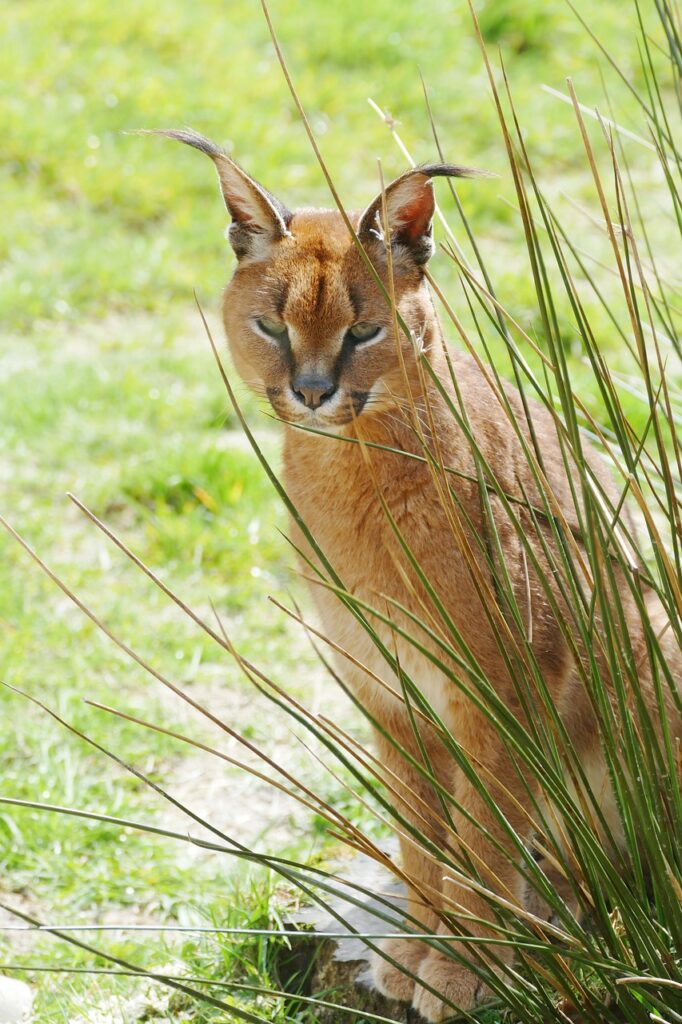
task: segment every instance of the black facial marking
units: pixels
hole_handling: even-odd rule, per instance
[[[361,309],[361,296],[359,291],[356,286],[351,285],[348,289],[348,298],[353,311],[353,321],[356,322],[362,319],[360,315]]]
[[[290,374],[293,370],[294,362],[288,331],[280,335],[271,334],[263,325],[259,323],[260,328],[270,337],[276,342],[280,353]]]
[[[286,281],[282,281],[281,286],[275,299],[275,303],[274,303],[276,312],[279,318],[283,319],[283,315],[289,291],[289,283]]]
[[[354,351],[363,344],[357,339],[353,338],[349,331],[344,336],[340,350],[334,368],[334,374],[337,380],[341,375]]]
[[[351,391],[351,397],[353,404],[354,411],[356,416],[359,415],[364,407],[368,397],[368,392],[364,391]]]
[[[323,274],[320,274],[318,281],[318,289],[314,304],[315,313],[319,315],[321,311],[325,296],[325,278]]]
[[[333,369],[334,378],[338,381],[346,366],[354,348],[353,343],[348,340],[347,336],[345,335]]]
[[[286,343],[280,346],[280,351],[285,361],[288,373],[290,377],[293,374],[295,365],[294,358],[289,339],[287,335]]]

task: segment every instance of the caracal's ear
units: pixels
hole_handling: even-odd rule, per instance
[[[280,202],[253,179],[213,142],[190,130],[154,130],[149,134],[158,134],[180,141],[208,155],[213,161],[217,170],[223,197],[232,220],[228,233],[230,243],[238,259],[256,260],[266,258],[274,244],[289,235],[288,225],[293,215]]]
[[[487,176],[486,172],[449,164],[422,165],[406,172],[386,187],[385,192],[388,229],[391,245],[400,247],[399,255],[407,254],[416,264],[425,264],[433,253],[432,222],[435,206],[432,178],[437,176],[452,177],[468,177]],[[383,214],[383,194],[379,194],[362,215],[357,232],[358,236],[363,243],[378,239],[385,241]]]

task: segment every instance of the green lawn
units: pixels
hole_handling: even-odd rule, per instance
[[[74,491],[185,599],[209,618],[214,604],[241,650],[294,692],[306,696],[321,678],[305,642],[265,599],[300,587],[292,574],[283,509],[237,429],[193,304],[195,290],[215,319],[220,289],[231,269],[223,210],[209,162],[169,142],[126,134],[129,129],[189,125],[225,144],[247,169],[290,205],[329,204],[325,186],[278,68],[258,3],[235,0],[55,4],[40,0],[4,4],[0,98],[5,159],[0,170],[0,467],[1,511],[116,634],[196,699],[205,701],[251,738],[272,745],[304,771],[321,773],[288,737],[287,723],[253,694],[233,663],[158,592],[65,498]],[[272,12],[298,86],[332,173],[348,206],[364,206],[378,189],[377,156],[387,177],[403,170],[404,159],[366,100],[370,96],[399,120],[399,132],[417,161],[435,157],[418,71],[425,76],[445,152],[452,160],[497,171],[501,179],[462,184],[460,197],[495,275],[499,293],[529,332],[543,342],[499,132],[465,1],[295,3],[273,0]],[[90,708],[85,697],[226,747],[220,733],[121,654],[3,534],[0,538],[0,660],[3,680],[43,701],[84,733],[220,822],[259,833],[250,815],[264,791],[215,761],[216,791],[204,763],[193,792],[197,753],[166,737]],[[184,846],[113,826],[0,807],[1,901],[47,921],[265,924],[271,911],[272,884],[223,855],[187,857]],[[502,47],[528,141],[549,190],[596,211],[571,110],[541,90],[543,82],[562,91],[570,74],[584,103],[606,106],[593,44],[561,0],[490,0],[481,6],[481,25],[492,50]],[[0,696],[7,725],[0,736],[1,794],[187,829],[144,784],[21,697],[5,690]],[[265,943],[115,934],[92,938],[138,963],[267,979],[270,955]],[[141,988],[129,981],[28,974],[38,991],[36,1023],[142,1019],[130,1000]],[[616,0],[602,0],[590,21],[639,84],[632,9]],[[7,931],[0,939],[1,962],[83,966],[93,958],[45,935],[30,942]],[[271,821],[273,847],[313,853],[322,841],[314,823],[286,808]],[[585,216],[562,199],[568,224],[598,258],[606,244]],[[276,453],[276,431],[260,407],[239,391],[268,454]],[[587,298],[594,322],[617,363],[620,339],[596,299]],[[634,100],[611,78],[613,117],[637,129]],[[161,1004],[155,1020],[218,1020],[217,1011]],[[651,185],[648,153],[634,145],[627,152],[643,186]],[[446,258],[437,270],[455,305],[461,292]],[[577,333],[564,308],[566,348],[572,350]],[[655,188],[642,194],[658,217]],[[266,1003],[257,1011],[275,1018],[281,1011]]]

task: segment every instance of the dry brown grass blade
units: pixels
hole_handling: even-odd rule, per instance
[[[230,653],[233,653],[222,636],[217,633],[189,606],[140,558],[130,549],[120,537],[77,497],[72,492],[67,492],[67,496],[73,503],[95,526],[116,545],[123,554],[138,568],[173,602],[214,641]]]
[[[629,286],[629,278],[624,266],[608,204],[592,147],[575,91],[572,80],[567,77],[567,86],[585,150],[602,211],[607,232],[616,263],[621,282],[622,292],[627,304],[631,325],[640,356],[642,370],[646,364],[646,354],[640,321],[633,303]]]
[[[4,517],[0,515],[0,524],[19,544],[48,577],[83,614],[128,657],[164,686],[221,729],[231,735],[233,731],[229,726],[152,666],[115,634],[64,582],[40,557],[27,541],[14,529]]]
[[[667,552],[664,542],[647,501],[636,479],[631,478],[631,490],[646,521],[648,529],[656,544],[657,552],[663,566],[668,584],[674,596],[678,615],[682,615],[682,587],[676,570]]]
[[[520,646],[503,611],[499,606],[496,593],[492,581],[483,570],[472,544],[466,524],[462,520],[461,515],[454,502],[448,487],[443,488],[440,474],[434,467],[434,459],[428,443],[424,437],[422,443],[432,481],[436,490],[439,503],[447,518],[449,527],[455,539],[459,551],[464,557],[471,581],[474,586],[481,601],[481,605],[487,615],[495,618],[499,633],[505,635],[510,647],[521,661],[527,661],[527,652]],[[386,519],[399,541],[404,555],[406,550],[405,540],[386,501],[374,466],[372,450],[362,443],[360,447],[366,467],[371,478],[374,491]],[[449,624],[445,618],[442,625],[448,630]],[[442,611],[437,609],[442,616]]]
[[[396,128],[396,123],[393,118],[376,103],[373,99],[369,98],[368,102],[370,106],[377,114],[388,129],[394,141],[410,167],[416,167],[416,163]],[[438,203],[436,202],[434,211],[450,242],[459,254],[462,260],[466,262],[466,257],[457,240],[456,236],[452,230]],[[439,151],[439,157],[442,163],[447,162],[443,153]]]
[[[388,791],[397,796],[399,784],[409,797],[412,810],[416,813],[429,830],[436,828],[441,829],[445,836],[452,831],[449,822],[435,812],[432,806],[418,793],[404,782],[394,770],[384,764],[355,738],[341,732],[335,723],[321,715],[320,720],[325,722],[338,743],[352,755],[363,768],[375,779],[382,782]],[[443,853],[451,852],[449,845],[445,839]],[[417,810],[418,805],[423,811]]]
[[[146,729],[162,734],[209,754],[267,784],[304,806],[313,813],[319,815],[336,827],[346,830],[352,835],[358,831],[339,811],[321,799],[312,791],[306,788],[305,792],[316,799],[309,799],[294,789],[290,789],[271,775],[266,775],[253,766],[189,736],[96,701],[87,699],[85,703],[106,713],[141,726]],[[305,789],[296,779],[295,783],[299,788]]]
[[[317,629],[314,625],[297,613],[288,608],[274,597],[270,596],[271,603],[294,621],[300,624],[308,633],[317,637],[330,648],[355,667],[359,669],[364,673],[385,692],[396,695],[396,699],[404,703],[402,695],[376,673],[361,662],[345,648]],[[318,586],[336,593],[336,589],[333,585],[302,573],[301,577],[313,586]],[[430,721],[423,712],[417,711],[425,723]]]
[[[573,557],[580,566],[587,582],[591,584],[591,574],[579,544],[580,534],[575,525],[569,522],[539,464],[529,449],[526,454],[536,475],[537,474],[554,516],[561,525],[570,543]],[[516,425],[505,402],[500,394],[488,368],[462,328],[462,338],[492,392],[513,429]],[[442,291],[427,271],[430,283],[447,312],[456,324],[460,322]],[[553,417],[558,431],[565,434],[565,427],[555,410],[548,406],[547,410]],[[505,308],[490,296],[501,314],[506,315]],[[524,500],[521,504],[526,507],[535,508]],[[544,518],[545,514],[543,510],[539,510],[539,514]],[[480,287],[480,283],[476,282],[476,287]],[[516,326],[512,319],[512,325]]]

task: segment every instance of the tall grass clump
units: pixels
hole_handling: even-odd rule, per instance
[[[487,614],[516,686],[522,719],[505,707],[455,629],[398,525],[385,510],[411,579],[424,595],[423,614],[404,626],[405,611],[381,593],[371,608],[344,588],[342,566],[332,566],[293,505],[240,410],[212,338],[218,366],[247,438],[319,561],[304,568],[314,585],[331,589],[355,617],[384,658],[410,715],[418,750],[424,726],[434,728],[504,834],[503,847],[533,896],[524,908],[501,896],[452,839],[441,848],[401,813],[395,791],[370,753],[326,717],[311,712],[236,650],[217,613],[210,623],[191,609],[82,504],[81,509],[241,668],[252,684],[324,748],[331,772],[342,770],[370,817],[383,820],[424,848],[440,872],[476,889],[489,910],[485,956],[455,909],[439,909],[441,919],[459,939],[456,948],[441,935],[420,936],[422,941],[469,963],[492,990],[498,1010],[520,1024],[544,1020],[675,1024],[682,1021],[682,753],[674,725],[681,713],[682,580],[680,510],[682,454],[676,429],[682,414],[679,371],[680,261],[682,234],[682,154],[679,147],[682,106],[682,23],[677,5],[667,0],[644,12],[636,2],[641,63],[635,85],[605,41],[594,38],[595,54],[614,89],[627,89],[636,101],[641,123],[621,126],[605,111],[585,109],[569,79],[564,98],[573,110],[576,147],[589,173],[594,252],[590,254],[536,170],[503,65],[494,69],[471,10],[516,192],[515,205],[527,249],[518,273],[533,282],[534,328],[526,331],[467,222],[463,206],[454,195],[461,224],[447,225],[442,248],[459,278],[456,292],[430,282],[460,344],[477,359],[524,450],[534,494],[512,493],[498,480],[472,432],[455,377],[447,388],[417,346],[413,352],[428,394],[439,393],[471,451],[486,529],[479,537],[464,520],[455,475],[430,442],[416,409],[402,411],[420,448],[404,455],[427,464],[450,522],[469,536],[472,575],[486,597]],[[500,531],[502,513],[555,613],[593,712],[615,800],[615,816],[605,813],[605,794],[595,790],[533,655],[532,628],[509,583]],[[528,828],[521,834],[498,813],[488,779],[449,731],[397,657],[398,642],[418,650],[492,722],[528,795]],[[346,844],[387,866],[402,882],[410,881],[363,827],[276,763],[263,748],[260,775],[305,804]],[[261,863],[312,900],[327,906],[344,879],[331,869],[255,853],[214,828],[214,839],[198,841],[218,854]],[[542,451],[533,445],[533,410],[539,402],[555,420],[574,504],[570,518],[560,509],[543,470]],[[175,979],[156,971],[156,979],[243,1020],[263,1020],[262,1012],[222,995],[207,994],[201,978]],[[379,896],[376,933],[419,935],[418,924]],[[399,752],[439,794],[446,833],[457,808],[453,794],[443,791],[428,762]],[[326,639],[296,606],[287,610],[306,630],[321,659],[343,688],[343,668],[332,666]],[[122,649],[226,733],[232,728],[112,636]],[[644,158],[665,209],[654,225],[637,177]],[[587,451],[594,447],[614,478],[615,490],[605,488]],[[605,358],[604,323],[621,348],[617,370]],[[523,422],[505,396],[507,377],[522,395]],[[645,674],[653,680],[654,706],[646,702],[640,681]],[[513,947],[512,966],[494,955],[494,948]],[[119,958],[115,970],[149,973]],[[363,453],[369,466],[383,454],[368,447]],[[371,894],[356,886],[354,899],[362,903]],[[455,242],[463,229],[470,257]],[[146,780],[163,798],[172,799],[157,783]],[[82,608],[106,632],[93,610]]]

